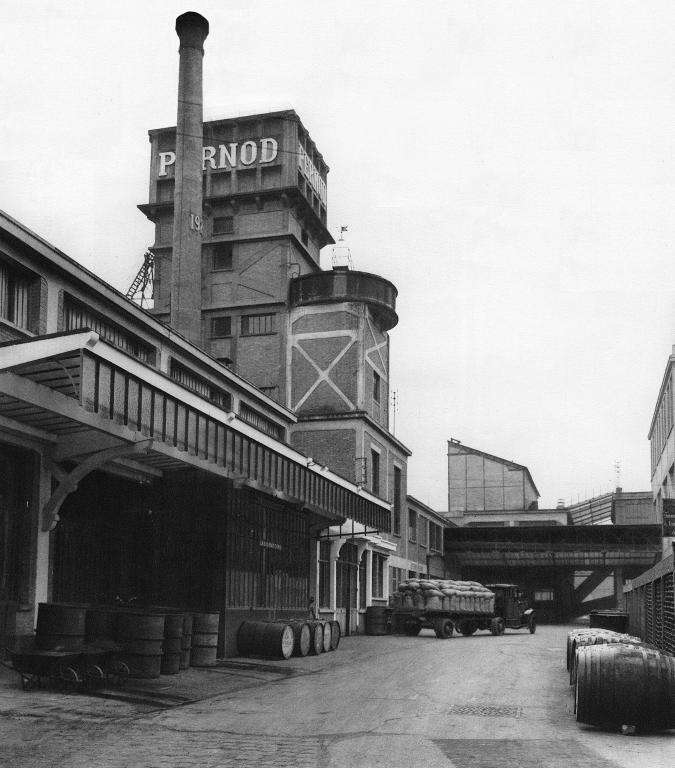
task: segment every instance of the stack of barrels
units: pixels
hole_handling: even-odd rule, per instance
[[[287,659],[293,656],[302,657],[336,650],[340,642],[341,632],[339,622],[334,621],[292,619],[287,621],[246,620],[240,625],[237,637],[237,644],[240,655]]]
[[[592,628],[574,630],[567,635],[567,666],[574,689],[576,718],[578,722],[605,728],[620,728],[626,732],[663,730],[675,728],[675,656],[660,650],[636,637],[605,629]]]
[[[169,607],[130,608],[121,606],[96,606],[77,604],[39,603],[36,632],[36,646],[41,649],[77,651],[93,643],[112,640],[119,648],[119,659],[127,665],[131,678],[155,678],[161,675],[172,675],[191,666],[207,667],[216,665],[219,613],[192,613]]]

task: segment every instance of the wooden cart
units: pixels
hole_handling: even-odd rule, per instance
[[[42,649],[36,647],[33,636],[16,638],[11,647],[5,649],[10,663],[5,665],[20,674],[23,691],[48,685],[63,691],[73,691],[86,687],[92,688],[103,683],[122,685],[130,672],[127,665],[119,659],[120,646],[110,641],[101,641],[84,645],[78,649],[68,650],[62,648]]]

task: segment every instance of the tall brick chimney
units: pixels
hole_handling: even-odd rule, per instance
[[[203,126],[202,93],[202,61],[204,53],[203,44],[209,32],[209,22],[198,13],[188,12],[176,18],[176,31],[180,41],[176,145],[171,302],[170,322],[172,327],[196,345],[202,345],[201,320],[201,287],[202,207],[203,201],[202,178]]]

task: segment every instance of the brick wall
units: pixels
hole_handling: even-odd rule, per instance
[[[280,376],[280,342],[278,333],[264,336],[242,337],[237,338],[235,368],[238,374],[242,376],[258,387],[269,387],[278,385]]]
[[[356,433],[354,428],[338,429],[299,429],[292,432],[291,443],[296,449],[311,457],[319,464],[327,465],[331,471],[352,482],[356,482],[355,471],[355,455]]]

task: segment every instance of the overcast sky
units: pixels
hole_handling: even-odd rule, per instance
[[[153,237],[153,227],[135,207],[147,200],[149,169],[148,129],[175,124],[178,62],[175,16],[192,9],[210,21],[204,64],[205,120],[294,107],[328,163],[328,216],[331,232],[346,224],[355,268],[388,277],[399,288],[399,324],[391,333],[391,382],[399,396],[394,433],[414,452],[409,464],[408,492],[439,510],[447,509],[446,443],[449,438],[528,466],[541,495],[540,507],[582,499],[614,488],[618,459],[624,490],[650,490],[648,430],[664,369],[675,338],[675,181],[675,3],[663,2],[532,0],[302,1],[219,0],[190,3],[160,0],[100,4],[82,0],[3,0],[0,48],[0,207],[119,289],[127,290]],[[330,268],[330,247],[321,262]]]

